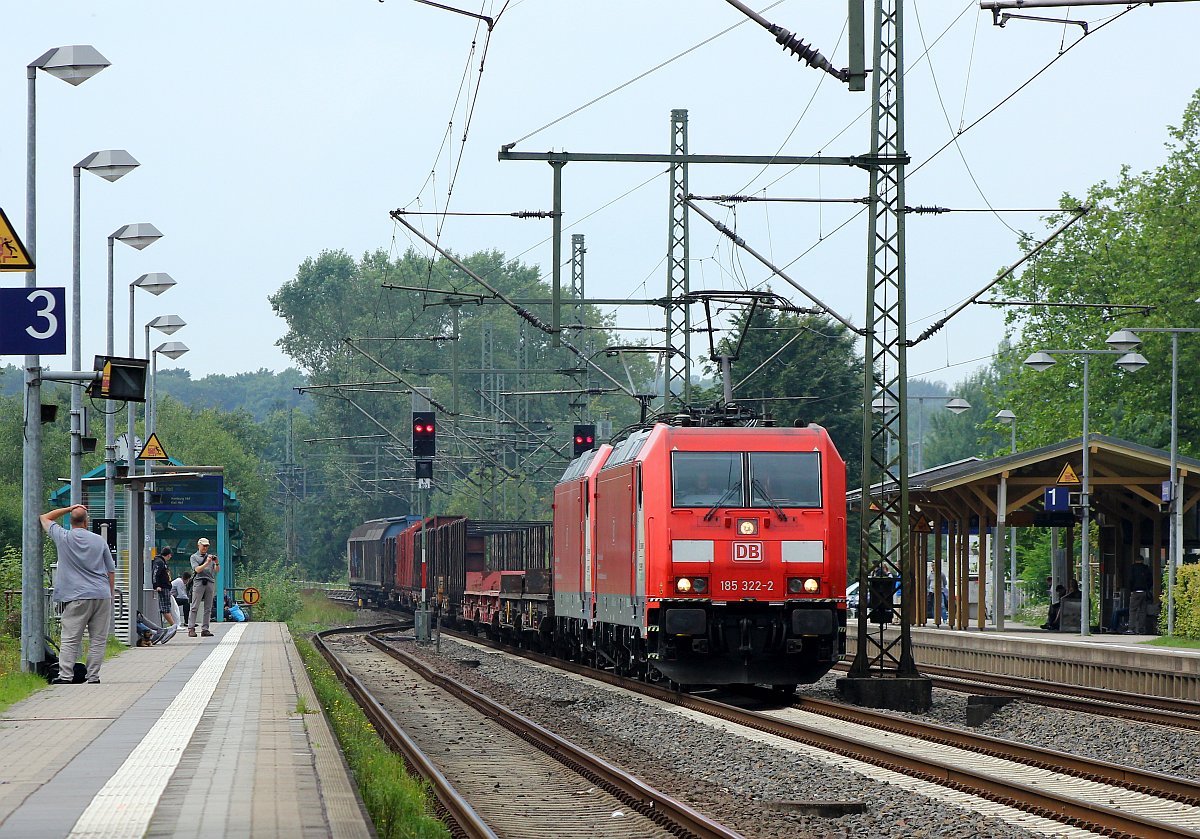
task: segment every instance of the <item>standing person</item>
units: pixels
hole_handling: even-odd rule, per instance
[[[1143,558],[1139,553],[1129,571],[1129,629],[1136,634],[1146,633],[1147,629],[1146,624],[1147,608],[1153,595],[1153,580],[1150,568],[1145,563]]]
[[[191,571],[184,571],[181,576],[174,579],[171,583],[172,594],[179,605],[181,610],[181,621],[183,625],[187,625],[189,619],[190,597],[191,580],[193,575]]]
[[[202,617],[202,637],[212,637],[209,627],[215,592],[216,575],[219,570],[219,562],[216,556],[208,553],[210,544],[207,538],[201,537],[197,543],[197,552],[191,555],[190,562],[194,574],[193,581],[193,600],[189,623],[188,637],[196,637],[197,616]]]
[[[54,601],[62,604],[59,674],[52,684],[73,684],[74,665],[80,656],[85,627],[89,637],[86,677],[88,683],[97,684],[110,628],[115,584],[115,564],[108,544],[103,537],[89,530],[87,508],[81,504],[57,509],[41,515],[39,519],[42,527],[55,544],[58,556],[58,568],[55,578]],[[57,520],[69,513],[72,527],[67,531]]]
[[[155,559],[152,565],[152,579],[154,588],[157,594],[159,610],[163,628],[174,625],[174,620],[171,607],[172,585],[168,563],[174,551],[169,547],[165,547]]]

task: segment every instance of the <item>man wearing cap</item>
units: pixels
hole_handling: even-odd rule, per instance
[[[209,631],[210,616],[213,606],[215,594],[216,575],[219,570],[219,562],[216,556],[209,554],[209,539],[202,537],[197,541],[197,552],[191,555],[190,563],[194,573],[191,612],[189,618],[188,637],[196,637],[197,616],[202,617],[202,637],[210,637],[214,634]]]

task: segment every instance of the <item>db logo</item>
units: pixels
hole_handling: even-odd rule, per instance
[[[762,561],[763,556],[762,549],[762,543],[747,543],[733,543],[733,560],[743,562],[757,562]]]

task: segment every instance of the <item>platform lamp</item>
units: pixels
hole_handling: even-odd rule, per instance
[[[107,323],[106,336],[106,352],[111,357],[114,353],[114,242],[120,241],[140,251],[163,236],[151,223],[136,223],[122,226],[108,237]],[[109,399],[105,407],[105,518],[115,517],[115,423],[113,403]]]
[[[1052,349],[1034,352],[1023,363],[1039,372],[1046,370],[1056,363],[1052,355],[1079,355],[1083,360],[1082,457],[1081,526],[1081,564],[1080,583],[1081,603],[1080,636],[1090,636],[1090,563],[1089,559],[1090,499],[1089,416],[1088,388],[1089,384],[1089,358],[1094,355],[1119,355],[1114,365],[1123,371],[1132,373],[1146,366],[1149,362],[1141,355],[1134,352],[1123,352],[1119,349],[1097,350],[1073,350]]]
[[[106,150],[94,152],[73,166],[73,187],[72,296],[72,322],[71,369],[76,372],[82,371],[81,342],[81,171],[86,170],[110,182],[114,182],[135,169],[140,163],[125,150]],[[75,504],[82,503],[82,461],[83,451],[82,404],[81,383],[72,383],[71,391],[70,503]]]
[[[41,402],[39,371],[41,367],[40,355],[25,355],[24,360],[24,440],[22,456],[22,594],[21,669],[25,672],[36,672],[45,661],[45,605],[43,575],[42,532],[39,521],[43,494],[40,410]],[[90,44],[51,48],[27,66],[27,142],[25,243],[31,260],[36,260],[36,82],[39,69],[76,87],[111,64]],[[25,288],[36,289],[36,269],[32,268],[25,275]]]
[[[1174,633],[1175,614],[1174,591],[1177,569],[1183,563],[1183,525],[1182,494],[1178,471],[1178,336],[1182,333],[1199,333],[1200,328],[1152,328],[1140,327],[1116,331],[1105,340],[1116,351],[1130,351],[1142,344],[1136,333],[1150,332],[1167,333],[1171,335],[1172,349],[1171,389],[1170,490],[1171,513],[1170,518],[1170,559],[1168,563],[1167,598],[1167,634],[1171,637]]]
[[[133,358],[135,350],[135,290],[139,288],[157,296],[178,284],[168,273],[156,272],[142,275],[129,284],[129,315],[128,356]],[[169,335],[183,326],[184,322],[176,316],[172,315],[154,319],[145,325],[145,344],[147,356],[149,360],[149,332],[152,327]],[[136,417],[132,403],[128,408],[127,430],[129,451],[129,468],[132,475],[135,458],[134,445],[136,433],[135,425]],[[149,415],[147,411],[144,417],[144,424],[147,440],[149,435]],[[155,323],[160,320],[164,323],[171,324],[177,320],[179,325],[165,328]]]
[[[1009,527],[1009,569],[1010,575],[1008,611],[1016,618],[1016,602],[1015,591],[1017,576],[1016,545],[1016,527]],[[1016,416],[1014,412],[1008,409],[1002,409],[995,415],[995,419],[1010,426],[1011,436],[1011,455],[1017,453],[1016,429]]]

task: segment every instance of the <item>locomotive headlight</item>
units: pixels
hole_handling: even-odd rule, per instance
[[[692,591],[692,580],[685,577],[677,578],[676,585],[676,590],[680,593],[687,593]]]
[[[798,594],[802,593],[811,594],[815,594],[819,592],[820,588],[820,581],[815,578],[793,578],[787,579],[787,588],[789,594]]]
[[[708,582],[706,578],[700,577],[692,578],[691,582],[694,593],[701,594],[707,590],[708,586]]]
[[[819,580],[812,578],[806,578],[803,583],[803,588],[806,593],[813,594],[818,593],[820,586]]]
[[[756,535],[758,532],[758,521],[754,519],[740,519],[736,522],[739,535],[747,536]]]
[[[788,578],[787,583],[788,594],[800,594],[803,589],[803,580],[800,578]]]

